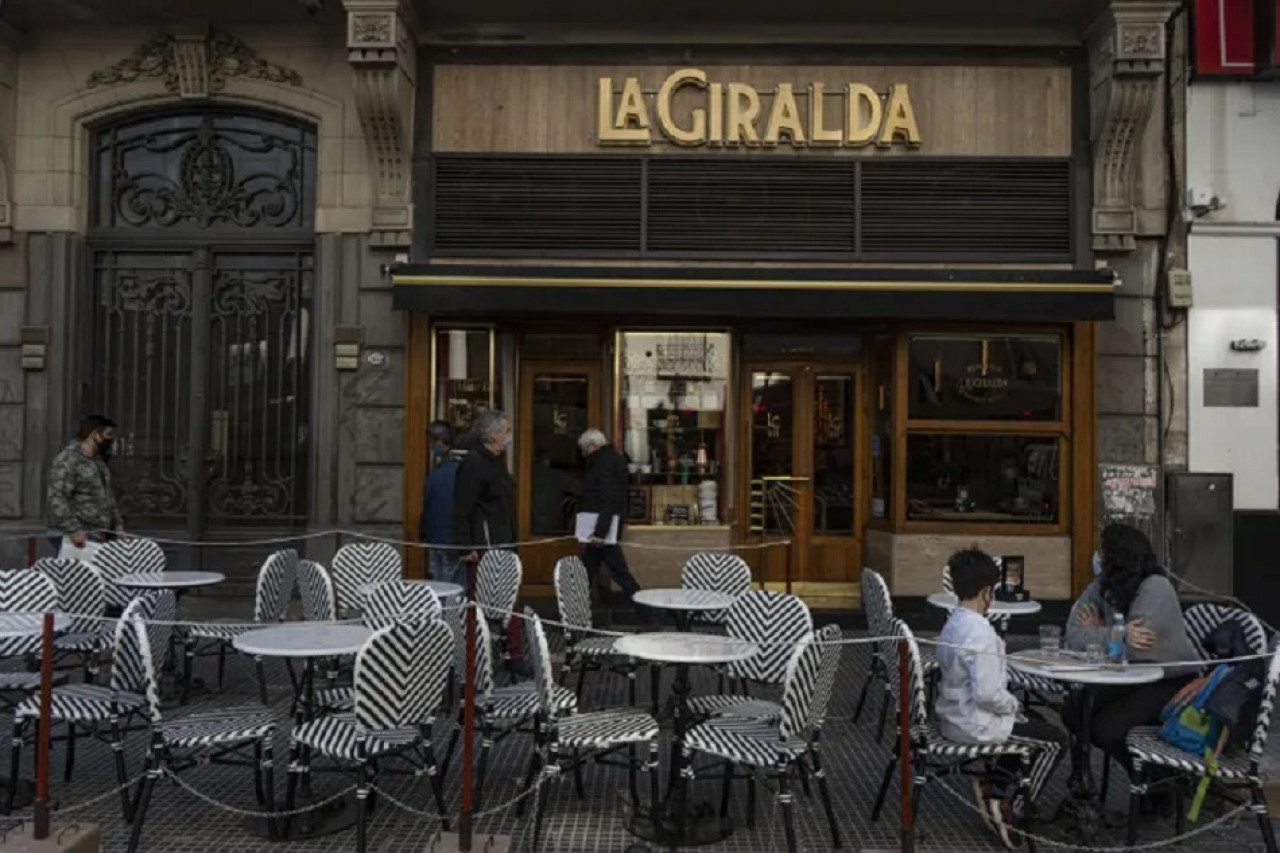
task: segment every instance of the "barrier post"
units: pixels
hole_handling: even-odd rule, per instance
[[[48,788],[51,719],[51,704],[54,650],[53,645],[54,617],[52,613],[44,613],[43,620],[41,687],[40,704],[40,724],[36,760],[37,767],[36,790],[34,805],[34,839],[39,840],[48,839],[50,832],[49,817]]]
[[[33,535],[27,537],[27,566],[31,567],[37,562],[37,537]]]
[[[901,788],[901,805],[900,848],[903,853],[915,853],[915,844],[913,818],[913,772],[911,746],[911,732],[910,705],[911,699],[909,669],[909,644],[905,639],[899,642],[899,764]]]
[[[461,853],[470,853],[472,846],[473,780],[473,760],[476,648],[476,630],[475,577],[478,563],[467,560],[467,604],[465,612],[465,679],[463,693],[464,702],[462,788],[461,807],[458,826],[459,840],[458,848]]]

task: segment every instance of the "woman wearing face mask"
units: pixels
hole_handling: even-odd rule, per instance
[[[1128,525],[1111,524],[1101,532],[1099,552],[1094,555],[1095,579],[1072,608],[1063,644],[1079,652],[1094,644],[1105,648],[1116,613],[1123,615],[1127,628],[1127,653],[1129,661],[1161,664],[1195,661],[1197,656],[1189,638],[1177,592],[1157,560],[1148,538],[1140,531]],[[1094,694],[1091,741],[1126,768],[1129,764],[1125,736],[1133,727],[1158,724],[1163,707],[1196,672],[1196,667],[1165,667],[1165,680],[1146,685],[1096,688]],[[1065,723],[1076,730],[1082,710],[1071,696],[1062,711]]]

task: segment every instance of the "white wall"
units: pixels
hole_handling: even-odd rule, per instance
[[[1187,187],[1208,187],[1225,202],[1225,209],[1195,219],[1188,248],[1195,303],[1188,316],[1189,467],[1191,471],[1233,473],[1236,509],[1276,509],[1280,500],[1280,476],[1277,459],[1280,430],[1277,409],[1278,365],[1280,338],[1277,333],[1278,245],[1277,199],[1280,194],[1280,84],[1197,82],[1190,87],[1188,104]],[[1206,408],[1203,404],[1203,373],[1206,368],[1254,368],[1259,370],[1259,406],[1255,408]],[[1266,341],[1266,349],[1256,353],[1233,353],[1230,342],[1241,338]]]

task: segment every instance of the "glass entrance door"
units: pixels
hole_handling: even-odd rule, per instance
[[[786,541],[790,545],[761,549],[756,564],[760,574],[768,583],[855,582],[861,558],[861,527],[859,491],[861,468],[857,452],[858,374],[856,366],[807,363],[752,365],[747,370],[745,396],[751,408],[745,443],[747,455],[747,540],[760,544]]]
[[[601,428],[601,369],[595,362],[526,362],[522,368],[517,470],[521,541],[558,540],[525,546],[520,550],[526,584],[552,584],[555,560],[578,551],[572,537],[585,475],[585,461],[576,442],[586,428]]]

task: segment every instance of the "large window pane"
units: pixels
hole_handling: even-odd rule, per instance
[[[813,469],[814,473],[814,533],[821,535],[852,535],[854,531],[853,481],[854,477],[854,417],[855,383],[852,374],[817,374],[813,385],[814,407]]]
[[[491,329],[441,329],[436,331],[434,417],[449,421],[460,438],[468,431],[476,413],[481,410],[500,406],[503,402],[502,387],[490,387],[498,383],[493,363],[496,342]]]
[[[585,477],[585,460],[577,445],[577,439],[590,425],[590,378],[584,375],[548,371],[535,374],[533,378],[532,409],[530,416],[532,420],[531,527],[534,534],[540,536],[572,535]]]
[[[966,523],[1007,523],[1052,524],[1060,519],[1060,456],[1057,438],[982,434],[911,434],[907,440],[907,516],[909,520]]]
[[[647,331],[621,333],[620,342],[619,422],[624,432],[624,449],[630,466],[632,490],[628,515],[631,523],[718,524],[723,517],[725,473],[727,457],[724,413],[729,377],[729,335],[720,333]]]
[[[793,531],[797,512],[798,494],[795,484],[789,480],[795,473],[794,438],[796,427],[795,394],[796,381],[791,373],[779,371],[754,371],[751,376],[752,397],[751,468],[751,526],[754,531],[777,535],[788,535]]]
[[[871,368],[872,386],[870,390],[872,411],[871,457],[871,517],[878,519],[889,518],[893,504],[893,452],[894,448],[893,417],[893,390],[894,340],[890,338],[879,338],[871,346]]]
[[[1032,421],[1059,421],[1062,417],[1061,386],[1061,339],[1054,335],[912,335],[909,345],[909,417],[914,420]]]

